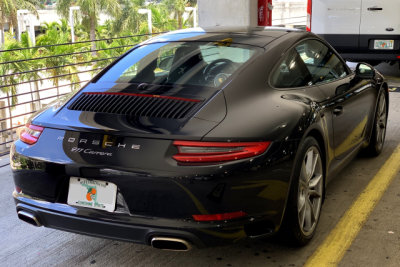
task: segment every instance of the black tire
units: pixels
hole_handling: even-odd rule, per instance
[[[293,174],[286,217],[284,223],[290,242],[298,246],[304,246],[311,240],[315,233],[318,224],[323,200],[324,190],[324,182],[325,178],[323,164],[323,157],[321,157],[321,150],[318,143],[314,137],[308,137],[300,144]]]
[[[362,154],[368,156],[378,156],[382,151],[384,145],[386,133],[387,119],[388,116],[387,101],[384,90],[381,90],[378,96],[378,100],[374,120],[373,129],[370,137],[368,146],[362,150]]]

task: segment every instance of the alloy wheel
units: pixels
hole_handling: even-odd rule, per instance
[[[316,226],[318,221],[322,203],[323,181],[323,172],[322,163],[319,151],[317,147],[311,145],[305,154],[302,163],[299,180],[298,197],[297,205],[298,211],[298,217],[300,229],[305,236],[308,236],[312,234]]]
[[[386,130],[387,116],[387,110],[385,96],[381,93],[379,100],[376,121],[376,144],[378,149],[380,149],[383,145],[385,137]]]

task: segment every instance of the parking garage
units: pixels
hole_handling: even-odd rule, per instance
[[[24,223],[17,218],[11,193],[14,189],[8,154],[0,158],[0,195],[2,215],[0,219],[2,241],[0,243],[0,257],[6,266],[35,265],[39,266],[48,265],[85,265],[113,266],[120,265],[157,266],[161,265],[174,266],[310,266],[361,266],[365,265],[378,266],[397,266],[400,261],[399,246],[399,235],[400,231],[398,206],[399,196],[399,166],[400,152],[399,143],[400,107],[400,77],[398,63],[381,62],[375,68],[384,75],[389,86],[389,113],[385,145],[381,155],[376,158],[358,156],[329,183],[316,235],[308,245],[300,248],[291,246],[277,236],[245,240],[232,245],[191,250],[186,252],[178,252],[159,250],[146,246],[71,233],[42,227],[38,228]],[[209,1],[199,1],[199,22],[201,27],[204,22],[205,27],[215,26],[228,27],[250,27],[257,23],[258,15],[255,6],[256,1],[242,1],[246,8],[235,6],[239,3],[232,4],[232,9],[244,11],[239,15],[243,20],[232,19],[234,12],[229,9],[228,0],[221,8]],[[229,11],[227,20],[222,20],[221,10]],[[214,14],[208,12],[212,5]],[[354,69],[354,64],[349,62],[350,67]]]

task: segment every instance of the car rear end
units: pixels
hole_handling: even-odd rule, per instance
[[[354,0],[350,0],[346,1],[342,0],[337,1],[331,0],[308,0],[307,12],[308,14],[308,25],[307,29],[317,34],[326,40],[342,55],[344,59],[351,61],[365,61],[376,64],[382,61],[389,61],[394,62],[399,60],[400,52],[400,29],[398,26],[400,23],[400,19],[396,12],[400,7],[400,1]]]
[[[224,89],[234,85],[233,79],[238,73],[251,72],[251,68],[246,68],[263,49],[235,44],[230,40],[225,39],[220,42],[205,43],[172,43],[169,50],[161,49],[169,46],[165,43],[158,43],[138,47],[142,54],[134,52],[127,55],[107,71],[63,104],[56,104],[33,117],[12,148],[10,156],[15,185],[14,197],[20,219],[37,226],[42,226],[91,235],[141,243],[164,249],[187,250],[194,244],[199,247],[229,243],[251,236],[260,236],[273,233],[279,228],[286,199],[292,162],[280,160],[283,155],[280,145],[262,137],[243,140],[234,140],[234,133],[227,133],[223,139],[202,141],[205,137],[223,121],[229,108],[224,96]],[[217,73],[210,72],[202,85],[201,80],[206,65],[216,60]],[[233,52],[231,69],[227,69],[217,60]],[[186,52],[176,57],[181,46]]]

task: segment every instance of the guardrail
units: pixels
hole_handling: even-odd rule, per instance
[[[42,60],[47,60],[58,59],[68,57],[71,59],[67,64],[55,65],[48,67],[42,67],[34,69],[26,69],[16,72],[10,71],[0,76],[0,155],[7,154],[12,143],[16,138],[20,129],[24,126],[26,119],[50,102],[70,93],[74,90],[78,90],[90,80],[92,76],[99,72],[105,66],[124,52],[138,43],[149,37],[151,34],[142,34],[112,38],[83,41],[78,42],[39,46],[26,48],[18,48],[7,50],[0,50],[0,53],[11,53],[15,52],[44,50],[62,46],[66,46],[79,47],[80,51],[76,51],[69,53],[54,55],[48,55],[39,57],[5,61],[0,63],[0,68],[18,64],[23,64],[29,62],[36,62]],[[94,50],[90,49],[90,43],[94,42],[106,44],[121,40],[125,40],[125,44],[116,46],[99,48]],[[104,51],[110,51],[113,56],[98,56]],[[50,75],[48,74],[52,69],[56,75]],[[84,44],[88,44],[87,48],[81,49]],[[91,55],[96,52],[96,56]],[[72,72],[71,69],[77,70]]]

